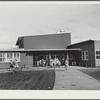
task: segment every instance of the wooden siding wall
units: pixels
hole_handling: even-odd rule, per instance
[[[79,48],[83,50],[81,51],[88,51],[89,59],[88,61],[82,61],[84,60],[79,61],[79,66],[84,66],[88,67],[89,66],[90,67],[95,66],[95,56],[94,43],[93,41],[89,41],[91,42],[86,42],[73,45],[67,47],[72,49],[73,48]]]
[[[100,59],[96,59],[96,51],[100,51],[100,41],[95,41],[95,62],[97,67],[100,67]]]

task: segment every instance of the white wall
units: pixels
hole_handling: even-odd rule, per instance
[[[96,66],[100,66],[100,59],[96,59],[96,51],[100,51],[100,41],[96,41],[94,42],[95,50],[95,62]]]

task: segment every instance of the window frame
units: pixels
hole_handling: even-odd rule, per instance
[[[84,61],[88,61],[89,59],[89,57],[88,50],[84,50],[86,51],[82,51],[81,54],[81,59]]]
[[[0,63],[3,63],[10,62],[10,60],[14,60],[17,59],[17,62],[20,62],[20,52],[4,52],[6,53],[0,53],[1,55],[0,59],[1,58],[6,60],[4,60],[0,61]],[[13,56],[16,54],[16,57]],[[3,55],[4,54],[4,57]]]
[[[5,60],[0,61],[1,62],[6,62],[5,56],[5,53],[0,53],[1,54],[0,59],[5,59]]]
[[[100,50],[96,50],[95,52],[95,56],[96,60],[100,60]],[[98,57],[98,58],[97,59],[97,57]]]

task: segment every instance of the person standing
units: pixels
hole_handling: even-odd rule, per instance
[[[50,59],[50,66],[52,69],[53,65],[53,59]]]
[[[15,71],[19,70],[19,66],[17,62],[17,60],[16,58],[13,62],[14,70]]]
[[[39,65],[40,66],[41,66],[42,60],[40,58]]]
[[[68,65],[69,67],[68,61],[66,58],[65,63],[65,67],[67,71]]]
[[[16,58],[15,61],[15,67],[18,68],[19,68],[19,66]]]
[[[11,59],[9,65],[10,63],[10,71],[12,71],[14,67],[13,64],[12,60]]]
[[[40,61],[38,59],[37,63],[37,67],[39,67]]]

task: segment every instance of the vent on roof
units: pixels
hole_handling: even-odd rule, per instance
[[[61,29],[63,30],[61,30],[56,33],[65,33],[65,30]]]

